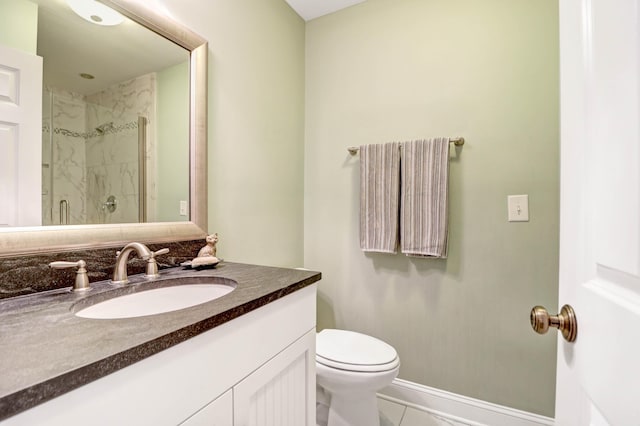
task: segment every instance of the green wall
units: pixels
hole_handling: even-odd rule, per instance
[[[303,261],[304,65],[304,22],[283,0],[217,0],[213,2],[198,0],[169,0],[165,2],[168,13],[209,41],[209,121],[208,184],[209,192],[208,221],[209,232],[219,232],[218,256],[230,260],[278,266],[301,266]]]
[[[187,221],[190,216],[180,216],[179,211],[180,200],[189,201],[189,90],[189,62],[181,63],[157,72],[157,115],[156,135],[157,145],[157,204],[156,209],[157,221]]]
[[[402,362],[400,377],[413,382],[549,416],[553,415],[556,335],[537,336],[530,328],[527,315],[534,304],[557,306],[558,212],[558,43],[557,0],[372,0],[305,24],[282,0],[218,0],[214,2],[167,0],[169,13],[209,41],[209,231],[220,233],[219,255],[228,260],[287,266],[304,266],[324,272],[319,291],[319,327],[335,326],[365,332],[388,341],[398,349]],[[467,144],[453,156],[451,166],[450,256],[446,261],[363,254],[358,248],[358,158],[347,155],[346,146],[436,136],[465,136]],[[529,193],[531,222],[507,223],[506,195]]]
[[[0,0],[0,45],[3,45],[36,54],[37,41],[38,5],[26,0]]]
[[[305,181],[305,267],[323,272],[319,288],[319,327],[338,327],[364,332],[389,342],[398,350],[402,365],[399,377],[420,384],[548,416],[554,414],[556,335],[536,336],[529,324],[529,310],[535,305],[557,306],[559,194],[559,81],[557,0],[372,0],[306,23]],[[452,150],[450,176],[450,254],[447,260],[416,259],[400,255],[366,254],[359,249],[359,160],[346,152],[348,146],[415,139],[433,136],[465,137],[464,148]],[[507,195],[529,194],[530,222],[507,222]]]

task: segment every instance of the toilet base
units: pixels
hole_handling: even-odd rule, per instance
[[[316,426],[328,426],[328,416],[329,406],[317,402],[316,407]],[[379,411],[379,416],[380,426],[396,426],[383,412]]]
[[[326,397],[329,397],[328,421],[327,426],[380,426],[376,392],[391,383],[398,374],[399,366],[387,371],[377,372],[355,372],[335,369],[316,362],[317,385],[325,391],[317,394],[326,403]]]
[[[317,396],[317,420],[323,420],[326,414],[327,426],[381,426],[376,392],[388,385],[398,376],[400,362],[395,349],[384,342],[363,334],[341,330],[330,330],[326,329],[317,334],[316,376],[318,388]]]
[[[380,422],[376,394],[367,392],[355,395],[351,394],[331,395],[331,404],[329,405],[327,426],[380,426]]]

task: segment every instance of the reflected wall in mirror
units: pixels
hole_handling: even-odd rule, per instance
[[[93,13],[85,19],[77,15],[64,0],[3,0],[0,4],[0,52],[0,164],[0,193],[7,207],[0,214],[0,257],[31,253],[94,247],[116,246],[132,240],[151,242],[181,241],[202,238],[206,233],[207,44],[203,38],[142,2],[127,0],[100,0],[102,4],[120,13],[122,22],[115,26],[95,25],[103,17]],[[7,64],[14,57],[35,60],[24,66]],[[18,95],[27,92],[32,95],[21,103]],[[25,106],[18,116],[14,113],[17,105]]]
[[[43,58],[42,129],[41,184],[20,191],[38,191],[41,195],[41,222],[25,221],[24,216],[18,215],[16,221],[6,225],[67,225],[175,221],[188,221],[187,209],[180,210],[180,205],[188,203],[189,81],[189,51],[127,18],[120,15],[120,24],[107,26],[97,12],[87,20],[75,13],[67,2],[60,0],[9,0],[1,5],[14,3],[12,13],[17,9],[30,10],[38,25],[20,27],[15,37],[36,40],[36,54]],[[39,162],[36,154],[31,160]]]

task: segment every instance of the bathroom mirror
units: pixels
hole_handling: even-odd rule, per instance
[[[145,222],[188,221],[186,205],[180,212],[180,205],[188,202],[188,148],[189,51],[108,8],[100,17],[100,11],[87,10],[95,15],[83,15],[78,6],[85,4],[86,0],[10,0],[16,3],[37,4],[37,55],[43,58],[41,215],[38,221],[22,216],[12,226],[107,224]],[[24,30],[24,38],[33,32]],[[113,15],[113,21],[109,21],[108,11]],[[33,155],[30,161],[39,162]]]
[[[189,220],[177,222],[134,223],[32,227],[0,228],[0,256],[4,256],[82,248],[116,246],[134,240],[148,242],[163,242],[202,238],[206,233],[207,198],[206,179],[207,109],[206,101],[207,93],[207,44],[205,40],[164,15],[149,9],[141,3],[123,0],[102,0],[101,2],[138,24],[183,48],[188,52],[188,74],[189,78],[188,109],[188,136],[189,140],[188,215]],[[106,127],[102,132],[110,132]]]

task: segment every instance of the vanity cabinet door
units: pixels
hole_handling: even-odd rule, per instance
[[[315,426],[315,330],[311,330],[240,382],[233,388],[234,396],[234,426],[258,426],[267,425],[290,426]]]
[[[225,393],[207,405],[202,409],[182,423],[183,426],[229,426],[233,424],[233,397],[232,390],[230,390]]]

